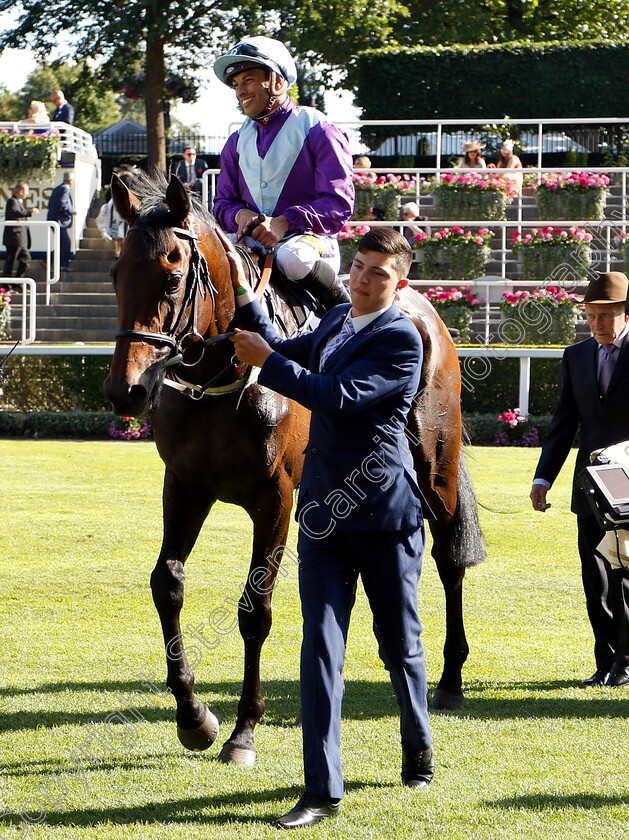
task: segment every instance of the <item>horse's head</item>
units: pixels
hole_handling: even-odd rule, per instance
[[[114,174],[112,181],[112,194],[115,207],[129,225],[129,230],[111,274],[119,306],[119,326],[116,348],[104,389],[117,415],[142,416],[158,408],[165,367],[186,353],[193,355],[198,351],[192,347],[206,334],[215,335],[225,330],[233,314],[229,304],[230,296],[222,292],[231,288],[228,262],[223,247],[214,230],[213,219],[199,207],[192,207],[190,197],[178,179],[172,175],[168,186],[162,176],[142,177],[132,191]]]

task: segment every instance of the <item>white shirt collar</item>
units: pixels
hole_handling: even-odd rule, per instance
[[[629,321],[625,328],[621,334],[612,344],[620,350],[622,347],[629,332]],[[602,354],[605,352],[605,348],[610,345],[600,344],[598,348],[600,353]]]
[[[370,313],[353,317],[351,315],[351,308],[347,317],[351,320],[354,331],[356,333],[363,329],[381,315],[391,308],[393,301],[392,303],[380,310]]]

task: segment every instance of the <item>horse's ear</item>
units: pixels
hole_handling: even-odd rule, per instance
[[[173,174],[170,179],[166,194],[166,200],[171,216],[176,226],[183,227],[185,221],[189,216],[191,208],[189,197],[181,181]]]
[[[114,173],[112,177],[111,190],[114,206],[122,218],[132,227],[138,215],[141,208],[141,201],[134,195],[130,191],[124,182]]]

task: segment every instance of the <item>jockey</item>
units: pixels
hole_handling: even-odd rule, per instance
[[[337,275],[341,264],[336,234],[351,216],[354,208],[353,165],[346,135],[327,121],[324,115],[314,108],[298,106],[288,97],[288,90],[298,78],[295,63],[284,44],[274,39],[256,36],[246,38],[214,62],[214,69],[219,79],[234,90],[241,108],[247,118],[241,128],[230,136],[222,152],[213,212],[224,230],[237,234],[238,240],[247,234],[267,249],[274,249],[278,267],[287,278],[300,283],[328,308],[350,300]]]

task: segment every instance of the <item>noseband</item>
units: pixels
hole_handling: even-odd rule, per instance
[[[230,337],[234,333],[225,333],[206,340],[197,330],[198,312],[197,293],[200,292],[204,298],[208,292],[211,298],[213,309],[215,308],[217,291],[212,282],[207,261],[198,248],[198,236],[192,230],[175,227],[171,229],[179,239],[186,239],[190,242],[191,252],[185,299],[180,309],[173,327],[169,333],[162,333],[138,330],[119,330],[116,334],[116,339],[122,337],[131,337],[166,345],[171,348],[170,354],[163,367],[169,367],[180,364],[186,367],[192,367],[201,361],[205,353],[205,349],[220,340]],[[185,342],[201,338],[202,353],[193,363],[185,363],[184,358]],[[188,321],[189,331],[179,338],[177,335],[183,315],[189,304],[193,307]],[[141,229],[137,224],[129,227],[129,232]]]

